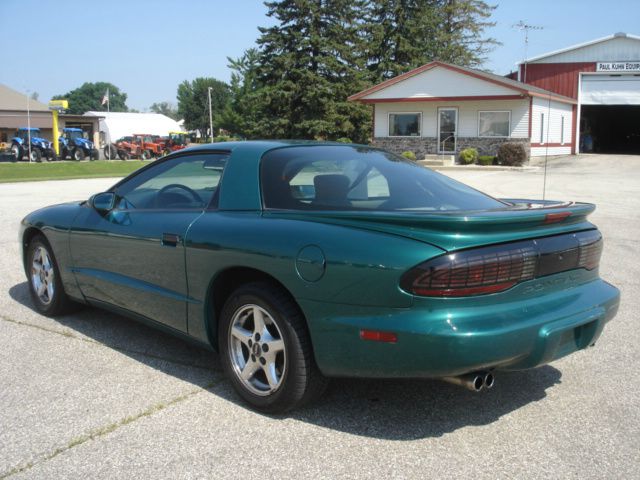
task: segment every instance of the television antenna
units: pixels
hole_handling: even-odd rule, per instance
[[[523,63],[524,65],[524,69],[522,81],[524,83],[526,83],[527,63],[528,54],[529,34],[529,30],[543,30],[544,27],[532,25],[528,24],[521,20],[512,26],[512,28],[517,28],[521,31],[525,31],[525,38],[524,59]]]

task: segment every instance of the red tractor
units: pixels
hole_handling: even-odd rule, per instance
[[[123,160],[127,160],[131,158],[135,158],[141,155],[141,151],[140,147],[136,142],[134,136],[125,136],[117,140],[112,144],[109,145],[104,148],[104,154],[106,158],[114,159],[117,157]]]
[[[152,158],[157,158],[163,155],[164,149],[164,145],[159,136],[148,134],[134,134],[134,140],[140,149],[140,158],[143,160],[148,160]]]
[[[188,132],[169,132],[169,136],[163,138],[164,144],[164,156],[172,152],[186,148],[187,144]]]

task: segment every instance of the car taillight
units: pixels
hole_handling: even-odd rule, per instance
[[[579,268],[591,270],[598,266],[602,248],[602,239],[598,230],[577,233],[464,250],[441,256],[422,263],[411,269],[402,276],[400,283],[401,289],[418,296],[455,297],[480,295],[504,291],[519,283],[539,277]]]

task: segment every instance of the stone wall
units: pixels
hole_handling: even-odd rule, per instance
[[[377,137],[373,139],[372,144],[377,147],[385,149],[397,154],[400,154],[405,151],[413,151],[416,155],[417,159],[421,159],[428,155],[434,155],[438,154],[437,147],[437,139],[428,137]],[[530,157],[530,142],[528,138],[490,138],[468,137],[457,137],[457,153],[466,148],[476,148],[480,155],[496,155],[500,146],[504,143],[523,143]]]
[[[437,154],[437,138],[421,137],[377,137],[372,140],[372,145],[392,152],[397,154],[401,154],[406,151],[411,151],[415,153],[417,159],[421,159],[428,155],[432,155]]]

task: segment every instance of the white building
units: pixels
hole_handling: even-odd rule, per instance
[[[500,145],[506,142],[521,142],[530,150],[531,156],[572,154],[575,148],[575,124],[576,100],[544,89],[507,78],[477,70],[435,61],[351,96],[349,100],[373,105],[373,143],[394,152],[413,151],[419,158],[426,154],[446,153],[454,154],[467,147],[476,147],[481,155],[495,155]]]
[[[162,114],[152,113],[138,113],[104,112],[90,111],[83,114],[86,116],[92,116],[105,117],[100,120],[99,125],[101,141],[113,143],[119,138],[136,134],[145,134],[166,136],[171,132],[181,131],[182,128],[178,122]]]

